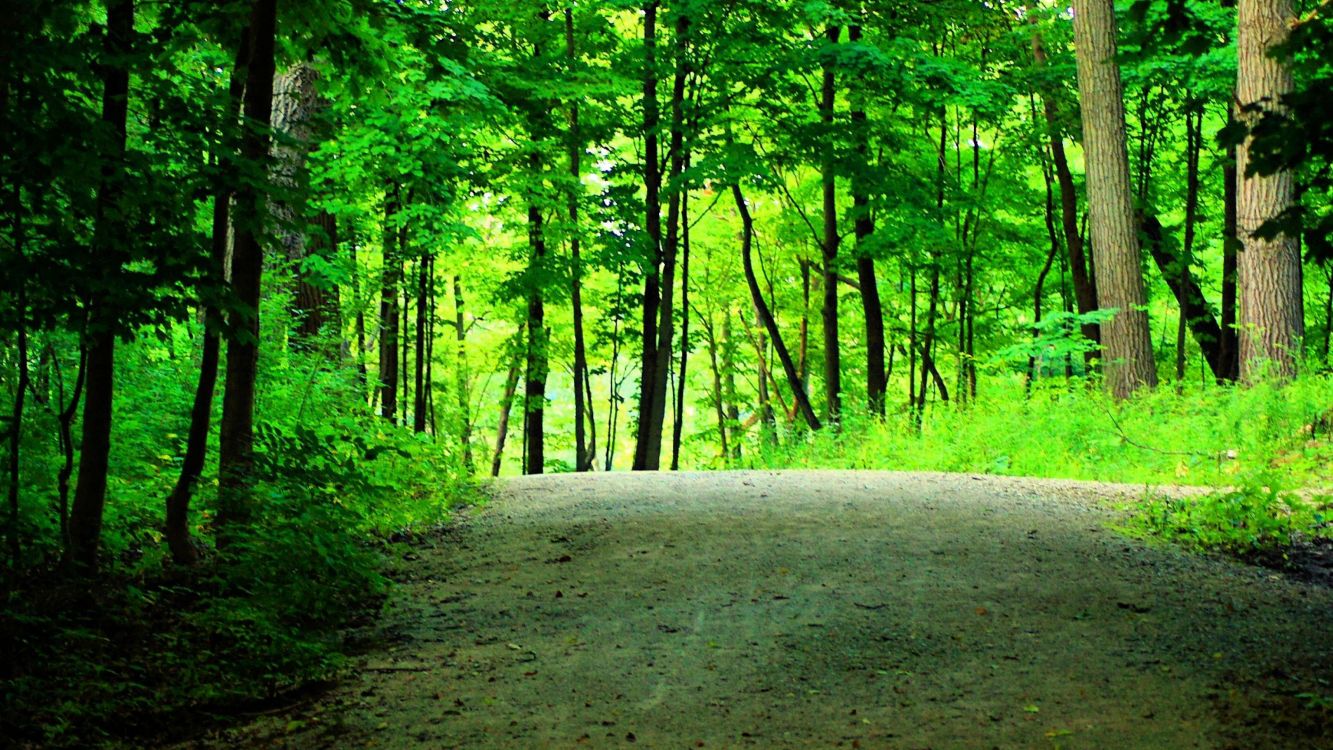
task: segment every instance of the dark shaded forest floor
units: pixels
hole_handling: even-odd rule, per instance
[[[1333,589],[1261,568],[1134,541],[1112,531],[1119,504],[1142,487],[951,475],[854,472],[565,475],[507,480],[495,485],[493,502],[409,554],[395,573],[403,583],[391,611],[367,638],[372,645],[342,684],[315,700],[264,716],[185,747],[616,747],[634,743],[644,747],[1083,748],[1333,748]]]

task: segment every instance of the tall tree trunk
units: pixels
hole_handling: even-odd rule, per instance
[[[933,375],[937,383],[942,385],[942,381],[937,371],[934,371],[933,354],[936,341],[936,326],[941,287],[941,270],[937,258],[931,264],[930,289],[924,329],[922,336],[921,351],[922,360],[921,379],[917,394],[918,399],[915,411],[915,421],[919,430],[927,403],[928,387],[927,375]],[[947,389],[940,388],[942,400],[947,400]]]
[[[758,414],[760,426],[761,444],[767,446],[776,445],[778,441],[776,415],[772,403],[770,383],[775,384],[770,372],[767,335],[764,329],[760,330],[757,337],[753,335],[746,319],[742,316],[741,321],[755,351],[757,370],[757,386]],[[762,326],[762,316],[756,307],[755,312],[756,319]]]
[[[83,573],[96,573],[107,482],[113,407],[116,316],[105,299],[91,299],[88,304],[90,331],[79,473],[70,516],[68,557],[75,569]],[[122,255],[130,238],[118,205],[123,198],[122,172],[126,146],[130,72],[127,64],[133,39],[134,0],[112,0],[108,4],[102,107],[102,120],[111,135],[96,200],[93,251],[103,263]]]
[[[366,362],[367,350],[367,342],[365,316],[365,300],[362,295],[363,291],[360,280],[360,267],[357,250],[359,242],[357,237],[353,236],[350,243],[351,279],[352,289],[355,306],[355,317],[354,324],[357,349],[356,365],[358,392],[364,400],[368,391],[368,370]]]
[[[1036,281],[1033,298],[1034,320],[1034,336],[1039,335],[1043,314],[1043,298],[1045,282],[1061,249],[1061,245],[1056,227],[1052,170],[1046,158],[1046,149],[1042,148],[1043,161],[1042,168],[1045,191],[1045,211],[1044,216],[1050,248],[1046,261]],[[1029,356],[1028,367],[1024,390],[1030,392],[1031,384],[1040,378],[1042,366],[1040,359],[1035,354]]]
[[[935,343],[937,309],[940,296],[940,277],[941,273],[939,252],[931,247],[928,251],[931,277],[930,290],[924,330],[921,334],[920,346],[922,359],[919,386],[916,391],[916,400],[913,405],[913,417],[916,428],[920,430],[927,401],[930,368],[927,364],[933,362],[932,353]],[[947,161],[948,126],[947,105],[940,110],[939,132],[940,136],[937,149],[936,180],[936,215],[942,223],[945,218],[945,188]],[[913,282],[913,300],[915,304],[915,277]],[[915,316],[912,324],[915,330]]]
[[[1116,28],[1112,0],[1075,0],[1075,39],[1086,156],[1093,251],[1095,258],[1098,304],[1104,309],[1116,309],[1115,317],[1102,325],[1103,363],[1107,387],[1116,398],[1126,398],[1141,386],[1155,387],[1157,379],[1147,313],[1142,309],[1146,302],[1146,293],[1140,268],[1140,250],[1131,201],[1124,111],[1120,74],[1116,57]]]
[[[852,181],[855,220],[854,229],[857,242],[857,274],[865,323],[867,360],[867,405],[870,413],[884,416],[887,385],[887,372],[885,362],[885,340],[883,310],[876,277],[874,261],[868,246],[874,227],[866,181],[861,171],[869,167],[869,126],[861,95],[857,95],[851,115],[852,128],[856,140],[857,172]],[[854,45],[861,41],[862,29],[859,23],[849,27],[849,41]]]
[[[1244,248],[1239,256],[1240,320],[1240,357],[1242,378],[1253,381],[1270,365],[1274,374],[1285,379],[1294,376],[1302,354],[1301,347],[1304,334],[1302,272],[1297,237],[1285,234],[1267,240],[1257,236],[1260,227],[1293,206],[1295,195],[1294,175],[1286,170],[1267,176],[1249,174],[1252,138],[1247,138],[1237,150],[1238,190],[1238,234]],[[1238,117],[1251,128],[1258,120],[1261,112],[1284,112],[1281,98],[1293,90],[1291,72],[1271,52],[1287,38],[1295,18],[1290,0],[1240,0],[1238,7],[1238,50],[1239,70],[1237,90]]]
[[[319,281],[312,280],[304,267],[304,261],[309,256],[333,250],[334,221],[331,215],[323,212],[317,222],[321,236],[309,234],[305,222],[308,214],[304,206],[292,204],[285,196],[269,203],[274,225],[275,240],[293,269],[295,281],[290,312],[294,323],[290,343],[295,350],[308,347],[324,328],[328,311],[325,291]],[[318,72],[309,64],[299,63],[275,78],[271,120],[274,131],[284,134],[284,138],[273,144],[273,181],[276,187],[294,197],[301,186],[307,182],[307,154],[317,145],[316,122],[322,105],[317,92]]]
[[[528,220],[530,256],[529,261],[527,313],[527,340],[524,395],[526,472],[530,474],[544,473],[544,422],[545,392],[549,359],[543,290],[546,272],[546,243],[542,212],[535,194],[529,198]],[[533,179],[540,179],[541,169],[540,155],[535,152],[529,157]]]
[[[909,320],[908,343],[909,373],[908,382],[909,398],[908,407],[915,410],[916,396],[917,346],[918,336],[918,305],[917,272],[916,262],[914,258],[909,261],[908,273],[909,277]]]
[[[659,269],[664,259],[661,224],[661,197],[662,181],[659,158],[659,128],[658,78],[656,54],[656,22],[660,1],[653,0],[644,5],[644,57],[642,106],[643,111],[645,207],[645,227],[649,248],[645,258],[642,329],[642,352],[640,366],[639,419],[633,465],[633,470],[650,470],[658,467],[650,460],[652,439],[653,399],[656,389],[655,380],[658,370],[658,317],[662,296]],[[660,452],[660,428],[657,432]]]
[[[752,255],[754,227],[753,220],[738,182],[732,184],[731,189],[742,223],[742,253],[743,269],[755,308],[772,342],[781,363],[801,415],[811,429],[818,430],[822,425],[815,413],[792,359],[781,337],[781,333],[760,288],[753,264]]]
[[[1199,166],[1203,145],[1202,140],[1203,110],[1202,103],[1191,102],[1193,111],[1186,110],[1187,152],[1187,188],[1185,214],[1185,233],[1181,262],[1183,268],[1192,272],[1193,250],[1196,234],[1200,184]],[[1177,346],[1176,379],[1179,386],[1183,386],[1187,361],[1187,339],[1186,335],[1190,320],[1188,312],[1181,304],[1177,335]],[[1212,344],[1215,349],[1220,346],[1220,328]],[[1212,366],[1214,377],[1221,380],[1221,376],[1216,366]],[[1212,317],[1210,310],[1207,317]]]
[[[812,264],[808,259],[803,258],[798,261],[801,273],[802,303],[801,316],[798,333],[797,369],[801,382],[809,389],[809,359],[808,355],[809,343],[811,290],[812,282],[811,278]]]
[[[61,375],[59,386],[61,397],[60,410],[58,414],[58,441],[63,457],[63,462],[57,476],[57,499],[61,541],[67,546],[69,542],[68,526],[70,481],[74,471],[74,444],[72,434],[73,423],[81,401],[86,373],[86,346],[80,345],[79,355],[75,383],[68,403],[64,403],[64,381]]]
[[[689,314],[690,310],[689,289],[689,269],[690,253],[689,214],[688,210],[689,190],[684,188],[681,197],[680,218],[682,251],[681,262],[681,330],[679,366],[677,376],[677,388],[673,418],[671,464],[671,470],[678,471],[681,448],[687,388],[687,371],[689,348]],[[686,170],[690,160],[686,156]]]
[[[1220,354],[1221,329],[1209,308],[1204,293],[1190,270],[1188,249],[1183,252],[1181,257],[1173,256],[1164,246],[1163,228],[1155,217],[1146,217],[1143,224],[1143,232],[1145,243],[1168,286],[1176,299],[1188,328],[1192,333],[1210,369],[1218,380],[1224,379]],[[1186,238],[1186,247],[1190,247],[1192,238]]]
[[[1042,93],[1043,108],[1050,140],[1052,159],[1060,194],[1061,220],[1077,311],[1081,316],[1090,313],[1098,308],[1094,285],[1089,272],[1079,225],[1077,202],[1078,198],[1064,146],[1064,138],[1059,128],[1059,111],[1053,94],[1048,91]],[[1046,66],[1047,58],[1040,36],[1034,33],[1032,43],[1034,59],[1038,66]],[[1100,327],[1094,323],[1082,324],[1083,336],[1095,343],[1100,343]],[[1085,352],[1085,359],[1089,366],[1098,355],[1095,347]]]
[[[730,454],[728,442],[728,428],[721,371],[719,365],[719,347],[712,317],[710,312],[708,315],[699,314],[708,351],[712,386],[712,397],[717,423],[719,445],[722,464],[726,464]]]
[[[470,476],[475,472],[475,465],[472,444],[472,423],[470,411],[470,372],[466,348],[466,331],[464,309],[464,299],[460,275],[454,274],[453,279],[453,293],[455,309],[456,353],[455,373],[456,377],[455,391],[461,424],[460,435],[465,469]]]
[[[1221,320],[1221,351],[1219,358],[1223,366],[1223,378],[1228,381],[1237,381],[1240,376],[1240,351],[1237,327],[1237,299],[1238,253],[1241,246],[1238,234],[1237,200],[1238,180],[1236,165],[1237,148],[1231,145],[1228,150],[1228,158],[1223,170],[1224,192],[1223,268],[1222,281]],[[1228,112],[1229,121],[1234,119],[1234,112]]]
[[[193,565],[197,560],[198,554],[191,540],[188,522],[188,512],[194,489],[203,471],[207,453],[207,444],[220,360],[220,340],[221,312],[213,305],[204,304],[205,327],[199,374],[191,415],[186,448],[179,477],[167,499],[164,535],[175,562],[180,565]],[[209,275],[212,283],[220,285],[225,284],[225,269],[229,246],[231,186],[224,186],[213,197]],[[240,113],[251,46],[250,29],[245,29],[242,34],[228,87],[229,123],[232,115]],[[218,147],[220,151],[230,150],[226,136],[230,128],[223,128]]]
[[[399,250],[403,259],[402,280],[398,302],[400,311],[399,320],[401,337],[399,343],[400,360],[398,370],[400,377],[398,396],[400,407],[399,424],[407,425],[409,421],[409,406],[412,397],[410,379],[412,372],[409,368],[409,359],[411,351],[411,308],[413,296],[409,286],[412,275],[413,261],[408,261],[407,227],[403,226],[399,232]]]
[[[429,318],[434,316],[434,310],[430,308],[430,298],[433,285],[431,256],[425,255],[418,261],[417,276],[415,349],[417,353],[414,374],[414,401],[413,428],[415,433],[425,433],[427,428],[428,407],[431,384],[426,376],[427,364],[429,360],[427,353],[427,338]]]
[[[437,338],[436,325],[438,319],[437,284],[435,272],[435,255],[427,255],[425,259],[429,281],[425,302],[429,315],[426,322],[425,348],[422,352],[422,357],[425,361],[424,372],[424,384],[425,396],[423,405],[428,413],[428,422],[430,434],[434,436],[439,434],[435,408],[433,367],[435,363],[434,350]]]
[[[20,455],[25,399],[29,384],[27,316],[26,279],[20,279],[17,307],[19,313],[17,351],[19,376],[16,387],[10,426],[8,431],[9,445],[8,487],[10,572],[14,579],[18,578],[22,562],[22,542],[20,536]],[[21,242],[15,244],[21,248]]]
[[[821,310],[823,329],[824,357],[825,414],[826,421],[836,424],[840,420],[841,368],[838,324],[837,255],[839,245],[833,128],[836,87],[832,51],[828,50],[823,62],[821,95],[819,110],[825,140],[821,167],[823,230],[821,249],[823,264],[823,300]],[[840,33],[839,26],[829,26],[825,33],[828,44],[833,47],[838,44]]]
[[[228,344],[219,449],[219,509],[217,520],[220,525],[246,523],[252,515],[254,499],[249,495],[252,482],[255,392],[258,363],[259,314],[263,253],[265,206],[264,191],[252,183],[242,183],[235,194],[235,239],[232,258],[232,288],[242,311],[243,326],[234,322],[232,329],[239,333]],[[269,149],[268,127],[270,120],[275,62],[277,0],[255,0],[250,25],[252,32],[252,56],[247,71],[244,105],[246,119],[250,124],[243,135],[241,153],[245,163],[265,166]]]
[[[382,417],[392,423],[396,421],[398,405],[399,359],[398,351],[399,339],[399,288],[402,283],[402,263],[399,245],[399,233],[395,225],[399,208],[399,189],[396,183],[391,185],[385,197],[382,251],[383,261],[382,273],[379,336],[379,359],[378,374],[380,386],[380,412]]]
[[[723,375],[723,398],[726,404],[728,429],[732,432],[730,440],[733,461],[742,460],[742,440],[738,430],[740,414],[738,395],[735,376],[737,367],[735,360],[735,348],[732,339],[732,310],[728,306],[724,311],[720,343]]]
[[[508,433],[513,401],[516,393],[520,370],[523,359],[523,349],[519,348],[517,339],[513,343],[513,353],[510,366],[507,372],[500,408],[496,445],[493,453],[491,465],[491,477],[498,477],[502,467],[504,450]],[[519,336],[525,335],[521,330]]]
[[[584,143],[580,128],[578,99],[569,101],[568,130],[568,153],[571,182],[568,200],[568,217],[570,224],[571,287],[574,345],[574,403],[575,413],[576,471],[584,472],[592,469],[596,454],[594,446],[589,443],[587,434],[589,423],[596,423],[590,399],[586,398],[589,376],[584,329],[584,318],[582,302],[582,283],[581,236],[579,225],[579,204],[583,188],[581,162]],[[577,53],[575,45],[573,8],[565,8],[565,28],[566,58],[571,71],[577,62]]]
[[[669,154],[670,162],[667,184],[672,186],[668,201],[666,236],[661,258],[656,350],[647,420],[641,414],[638,439],[643,443],[643,469],[655,470],[660,467],[674,329],[674,288],[681,233],[680,209],[684,187],[679,184],[686,158],[684,142],[684,102],[686,82],[690,74],[688,54],[690,23],[688,16],[681,12],[676,17],[674,46],[675,70],[670,103],[671,111]]]
[[[622,318],[617,311],[613,317],[611,341],[612,350],[608,369],[607,434],[604,462],[605,470],[609,472],[613,467],[616,439],[618,429],[620,406],[622,400],[620,388],[624,378],[618,373],[622,343]],[[624,297],[624,271],[623,264],[618,264],[615,275],[617,282],[613,308],[617,310],[621,307]]]

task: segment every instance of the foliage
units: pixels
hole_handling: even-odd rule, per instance
[[[1281,488],[1282,477],[1268,473],[1243,480],[1237,489],[1210,492],[1197,496],[1169,497],[1150,493],[1137,505],[1129,528],[1197,548],[1243,554],[1283,551],[1299,539],[1329,535],[1328,515],[1330,504],[1328,498],[1309,500],[1303,498],[1295,491]]]
[[[186,337],[130,345],[122,358],[121,384],[142,397],[123,402],[116,425],[116,464],[104,542],[112,563],[95,588],[62,577],[49,504],[25,504],[24,525],[40,543],[27,548],[32,572],[3,608],[0,642],[8,655],[0,676],[0,730],[7,737],[44,746],[134,745],[185,736],[221,715],[268,703],[339,673],[347,628],[373,619],[390,590],[381,570],[403,532],[429,530],[447,518],[452,505],[471,496],[451,446],[424,440],[369,416],[345,373],[327,370],[313,354],[274,358],[263,373],[268,406],[257,438],[258,516],[223,550],[212,550],[213,494],[206,485],[193,526],[210,553],[201,567],[187,571],[169,566],[161,532],[163,499],[179,465],[193,358],[168,358],[168,348],[189,342]],[[50,499],[57,454],[40,429],[52,416],[39,410],[24,455],[32,493]]]
[[[5,468],[3,650],[5,736],[60,746],[108,740],[116,717],[128,717],[128,742],[152,737],[162,715],[213,711],[276,695],[337,672],[342,628],[373,612],[388,590],[380,568],[394,538],[439,524],[468,490],[474,466],[522,467],[510,435],[539,403],[545,414],[545,471],[573,469],[575,422],[596,433],[597,467],[623,468],[646,421],[633,404],[649,326],[674,327],[663,339],[683,467],[801,466],[933,470],[1268,488],[1324,481],[1333,451],[1326,437],[1333,275],[1306,273],[1307,368],[1294,384],[1220,385],[1188,375],[1203,360],[1164,278],[1146,272],[1157,362],[1179,361],[1178,384],[1118,405],[1099,393],[1090,330],[1112,312],[1081,309],[1074,255],[1087,218],[1070,18],[1064,5],[891,0],[592,1],[556,6],[524,0],[280,2],[276,62],[280,77],[303,67],[314,82],[293,106],[306,120],[265,125],[236,116],[246,74],[248,3],[74,2],[38,4],[1,22],[0,103],[0,468]],[[1163,224],[1162,247],[1179,257],[1222,329],[1235,309],[1227,231],[1230,118],[1236,76],[1233,4],[1191,0],[1119,2],[1128,146],[1139,207]],[[199,474],[187,521],[204,564],[178,567],[164,541],[165,501],[183,472],[208,333],[234,349],[252,307],[222,281],[227,235],[254,229],[265,245],[255,397],[252,464],[240,460],[255,516],[218,542],[218,476],[211,456]],[[1307,229],[1307,261],[1328,267],[1330,21],[1326,2],[1302,16],[1283,55],[1297,82],[1288,117],[1264,117],[1255,133],[1257,169],[1295,169],[1305,192],[1287,217]],[[86,472],[76,374],[98,333],[117,334],[115,369],[99,375],[114,401],[99,580],[77,582],[64,574],[70,482]],[[1156,505],[1158,532],[1211,545],[1270,544],[1319,522],[1285,490],[1245,489],[1201,503]],[[792,418],[795,390],[822,393],[838,357],[844,414],[812,433]],[[774,331],[759,323],[742,265],[733,185],[744,187],[759,293],[773,313]],[[123,149],[104,94],[118,65],[131,73]],[[885,340],[885,403],[870,405],[870,332],[879,323]],[[586,415],[574,415],[575,337],[586,338]],[[137,20],[121,49],[107,30],[112,9],[131,7]],[[678,237],[674,289],[654,300],[652,287],[669,275],[663,246]],[[220,406],[203,399],[208,455],[218,450]],[[505,389],[546,369],[544,392],[528,399]],[[242,134],[263,132],[279,149],[242,156]],[[268,206],[225,216],[241,188]],[[790,381],[774,356],[776,335],[797,361]],[[649,58],[645,7],[659,11]],[[675,316],[644,315],[663,302]]]
[[[1322,431],[1311,437],[1310,426],[1323,424],[1333,386],[1329,375],[1306,377],[1284,387],[1271,384],[1221,389],[1201,384],[1176,391],[1166,387],[1119,404],[1082,381],[1039,380],[1028,399],[982,398],[964,407],[942,403],[927,411],[918,430],[909,411],[894,413],[884,420],[850,418],[839,435],[817,434],[755,457],[753,466],[941,471],[1066,478],[1131,483],[1226,486],[1257,470],[1282,471],[1288,478],[1286,486],[1321,485],[1327,481],[1333,444]]]

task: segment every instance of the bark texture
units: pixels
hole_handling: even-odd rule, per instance
[[[1112,0],[1076,0],[1074,26],[1087,170],[1091,230],[1099,307],[1118,311],[1102,328],[1103,360],[1106,385],[1116,398],[1126,398],[1142,386],[1154,387],[1157,381],[1147,313],[1140,308],[1147,302],[1140,266],[1140,248],[1131,200],[1123,100],[1120,73],[1116,59],[1116,29]]]
[[[1237,196],[1238,235],[1242,245],[1238,260],[1240,358],[1242,378],[1252,380],[1271,366],[1274,374],[1287,379],[1296,373],[1304,332],[1301,263],[1297,238],[1283,234],[1269,240],[1255,236],[1259,228],[1292,205],[1296,191],[1293,175],[1285,170],[1266,176],[1248,174],[1251,139],[1247,139],[1237,150],[1238,191]],[[1286,40],[1294,15],[1291,0],[1241,0],[1238,5],[1238,118],[1250,126],[1266,111],[1281,111],[1281,97],[1291,91],[1294,82],[1286,66],[1271,56],[1272,49]]]

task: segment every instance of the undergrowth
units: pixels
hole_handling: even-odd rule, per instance
[[[1127,529],[1134,533],[1159,537],[1197,549],[1222,551],[1242,556],[1280,554],[1300,542],[1330,536],[1330,520],[1333,516],[1333,497],[1317,495],[1305,498],[1299,491],[1282,488],[1279,478],[1271,474],[1249,477],[1237,487],[1184,497],[1173,497],[1150,492],[1137,504]]]
[[[880,419],[854,413],[845,416],[839,429],[799,434],[749,456],[753,467],[932,471],[1077,479],[1148,485],[1194,485],[1220,489],[1179,497],[1150,491],[1131,510],[1130,530],[1199,548],[1280,558],[1294,544],[1333,536],[1329,495],[1333,495],[1333,378],[1326,374],[1305,376],[1289,384],[1260,383],[1245,387],[1207,385],[1145,390],[1121,404],[1082,381],[1049,380],[1036,385],[1026,399],[1014,399],[1012,385],[993,382],[970,404],[934,404],[919,417],[906,409]]]
[[[172,564],[162,535],[164,500],[179,472],[190,396],[185,377],[162,375],[170,368],[189,368],[190,359],[169,360],[148,346],[129,346],[119,387],[142,397],[124,400],[118,409],[99,577],[80,581],[63,570],[54,477],[60,459],[53,450],[51,413],[32,410],[31,443],[24,445],[24,572],[0,606],[0,745],[26,747],[136,747],[189,737],[222,717],[269,709],[337,676],[345,661],[347,632],[376,618],[390,590],[382,571],[406,532],[433,528],[470,496],[454,441],[434,441],[370,415],[353,370],[325,366],[312,356],[270,361],[263,375],[262,421],[257,426],[253,517],[246,527],[229,531],[229,544],[220,550],[215,540],[216,478],[207,474],[192,504],[191,529],[204,557],[189,569]]]
[[[1050,380],[1035,386],[1027,398],[1013,396],[1023,386],[990,380],[977,399],[963,405],[948,403],[931,405],[919,419],[905,408],[880,419],[853,412],[844,416],[840,429],[826,429],[748,454],[747,464],[755,468],[804,468],[933,471],[1078,479],[1139,484],[1227,485],[1257,470],[1281,471],[1291,485],[1318,485],[1328,481],[1333,462],[1328,416],[1333,406],[1333,380],[1326,376],[1309,376],[1285,386],[1263,383],[1248,387],[1194,386],[1179,392],[1168,386],[1140,393],[1122,404],[1080,381]]]

